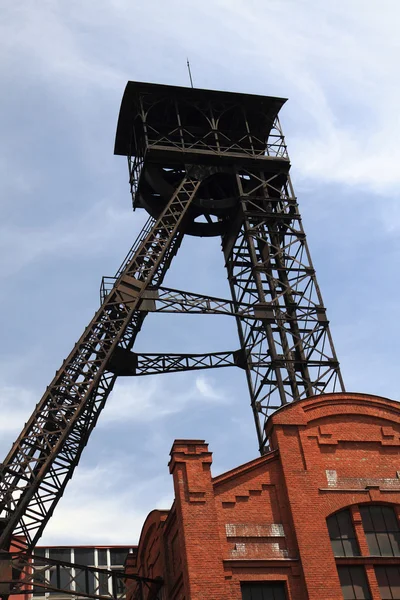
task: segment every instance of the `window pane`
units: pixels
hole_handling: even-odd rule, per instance
[[[36,548],[34,552],[34,556],[33,560],[34,564],[34,582],[45,584],[46,580],[46,570],[48,569],[46,560],[45,555],[45,549],[38,549]],[[33,585],[33,595],[44,595],[46,588]]]
[[[355,599],[363,599],[370,598],[369,590],[364,569],[363,567],[350,567],[349,569],[352,580],[355,593]]]
[[[262,584],[254,586],[253,586],[251,590],[251,600],[264,600],[264,596],[262,586]],[[268,598],[268,595],[265,597]]]
[[[370,595],[365,573],[364,568],[362,567],[355,567],[351,566],[347,567],[338,567],[338,572],[344,600],[370,600]]]
[[[342,541],[344,552],[343,556],[349,557],[354,556],[358,556],[359,554],[358,544],[356,540],[354,538],[352,539],[345,539]],[[333,543],[332,541],[332,547],[333,545],[334,541]],[[336,553],[335,556],[337,556]]]
[[[375,567],[375,573],[381,596],[382,600],[391,599],[391,596],[389,587],[389,583],[387,578],[386,571],[385,567]]]
[[[341,586],[344,600],[352,600],[355,598],[352,583],[348,567],[338,567],[338,572]]]
[[[241,582],[242,600],[286,600],[285,585],[281,582]]]
[[[393,508],[386,506],[373,505],[366,507],[360,507],[360,511],[365,532],[370,552],[371,555],[384,556],[400,556],[400,534],[398,520]]]
[[[94,551],[93,549],[83,548],[75,548],[74,552],[75,558],[75,562],[82,565],[93,566],[94,564]]]
[[[349,511],[345,510],[340,512],[336,514],[338,521],[341,539],[352,537],[354,537],[354,531]]]
[[[84,570],[75,570],[75,582],[76,590],[78,594],[89,593],[93,594],[98,584],[96,583],[95,578],[93,572]]]
[[[360,506],[360,512],[362,520],[363,528],[365,532],[369,532],[374,530],[372,521],[369,508],[368,506]]]
[[[110,549],[110,555],[111,565],[124,565],[129,549],[130,548],[126,548],[124,549]]]
[[[53,587],[58,587],[58,583],[57,570],[55,567],[52,567],[50,571],[50,585]]]
[[[391,546],[389,538],[388,533],[377,533],[376,536],[381,556],[393,556],[392,546]]]
[[[397,600],[400,599],[400,572],[399,567],[386,567],[387,574],[390,587],[393,599]]]
[[[327,524],[330,537],[331,540],[340,538],[340,532],[336,514],[335,514],[327,518]]]
[[[388,534],[392,549],[393,553],[393,556],[400,556],[400,532],[394,532]]]
[[[400,568],[395,566],[377,567],[379,566],[375,567],[375,572],[382,600],[400,600]]]
[[[343,545],[341,540],[331,540],[331,544],[333,552],[335,557],[341,557],[346,556],[345,553]]]
[[[332,549],[335,556],[359,556],[360,554],[351,517],[350,510],[343,510],[327,518],[327,524],[331,541]]]
[[[94,573],[89,571],[87,574],[88,589],[89,593],[93,594],[95,590],[97,583],[96,584]]]
[[[49,552],[49,558],[57,560],[71,562],[71,554],[70,549],[50,549]]]
[[[101,549],[99,550],[98,551],[98,562],[99,566],[107,566],[107,550],[105,549]]]
[[[273,591],[274,597],[273,595],[274,600],[286,600],[286,595],[284,587],[284,584],[282,584],[278,586],[274,586]],[[267,598],[268,597],[264,596],[264,600],[267,600]]]
[[[372,521],[374,531],[384,531],[386,530],[385,523],[384,518],[383,520],[382,508],[379,506],[370,506],[370,513]]]
[[[398,522],[397,517],[393,508],[385,506],[382,507],[382,512],[384,519],[387,531],[399,531],[399,526]]]
[[[70,569],[61,567],[60,569],[59,578],[59,584],[61,589],[67,591],[71,590],[71,573]]]
[[[112,578],[112,583],[113,595],[115,596],[119,596],[125,593],[125,586],[123,578],[113,575]]]
[[[370,533],[366,532],[366,538],[368,545],[370,554],[374,556],[380,556],[380,551],[379,546],[377,542],[376,535],[375,533]]]
[[[34,582],[36,583],[40,583],[44,584],[45,582],[45,571],[44,569],[39,571],[39,570],[34,573]],[[45,591],[44,587],[35,586],[34,584],[33,589],[33,595],[44,595]]]
[[[76,591],[79,593],[87,593],[86,573],[84,570],[76,569],[75,572],[75,581]]]
[[[52,566],[50,572],[50,585],[62,591],[51,591],[50,589],[50,594],[55,594],[66,593],[70,590],[71,582],[71,576],[70,569],[59,566]]]
[[[99,576],[99,590],[101,595],[108,595],[109,591],[108,590],[108,577],[106,574],[100,573]]]

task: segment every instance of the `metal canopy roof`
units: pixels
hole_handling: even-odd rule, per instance
[[[257,110],[264,113],[272,121],[276,116],[287,99],[283,98],[214,90],[139,82],[129,81],[126,86],[122,100],[119,115],[115,141],[114,154],[128,156],[131,150],[131,138],[133,123],[135,116],[135,104],[139,96],[146,94],[161,98],[173,98],[191,101],[201,100],[212,101],[226,101],[238,103],[253,110]]]

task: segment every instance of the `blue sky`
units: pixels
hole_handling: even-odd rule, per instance
[[[113,156],[114,135],[123,90],[128,79],[187,86],[186,56],[190,58],[195,85],[199,87],[289,97],[280,115],[293,165],[292,176],[347,389],[398,398],[398,270],[400,247],[400,144],[400,89],[398,81],[400,8],[397,1],[350,0],[331,3],[314,0],[149,0],[140,3],[127,0],[35,0],[16,0],[3,6],[0,27],[1,126],[0,155],[0,334],[2,342],[0,349],[0,451],[5,455],[50,380],[98,307],[98,289],[102,275],[113,275],[146,219],[144,213],[132,213],[126,160]],[[205,438],[214,452],[214,475],[257,456],[256,438],[243,371],[223,370],[123,380],[117,384],[77,470],[42,539],[44,543],[136,543],[145,516],[153,507],[168,508],[172,499],[172,483],[166,466],[173,438]],[[149,315],[138,339],[137,352],[189,352],[234,349],[238,346],[234,321],[227,317]],[[164,283],[172,287],[229,296],[218,240],[186,239]]]

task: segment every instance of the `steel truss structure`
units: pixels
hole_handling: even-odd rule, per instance
[[[143,294],[150,284],[160,283],[182,239],[178,229],[199,185],[199,181],[184,177],[176,192],[159,218],[140,244],[113,289],[55,376],[2,466],[0,488],[2,502],[0,508],[5,524],[0,541],[0,545],[16,535],[15,544],[21,547],[21,536],[24,541],[22,547],[33,548],[75,468],[84,447],[116,379],[115,374],[108,369],[108,363],[117,347],[127,351],[132,347],[146,315],[137,308]]]
[[[325,392],[344,389],[326,315],[289,174],[290,164],[278,116],[283,99],[129,82],[122,101],[114,153],[127,155],[134,208],[145,208],[151,215],[114,278],[103,278],[100,294],[101,306],[48,387],[0,469],[0,549],[7,551],[11,544],[26,556],[30,554],[64,491],[117,377],[234,366],[245,369],[260,451],[266,452],[265,421],[273,411],[289,402]],[[146,316],[151,312],[232,316],[236,321],[240,347],[226,351],[206,354],[136,354],[132,348]],[[185,235],[221,236],[232,299],[224,299],[163,287],[163,279]]]
[[[125,600],[127,594],[134,600],[144,600],[150,597],[154,600],[161,600],[162,578],[153,579],[104,568],[86,566],[37,556],[30,556],[24,553],[0,553],[0,563],[1,567],[0,576],[0,595],[4,589],[7,594],[19,594],[29,597],[35,592],[40,594],[51,593],[65,594],[97,600]],[[57,586],[57,581],[62,582],[61,586]]]

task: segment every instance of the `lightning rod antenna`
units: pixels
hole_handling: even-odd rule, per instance
[[[194,87],[192,77],[190,66],[189,60],[187,57],[187,65],[190,81],[192,89]]]

